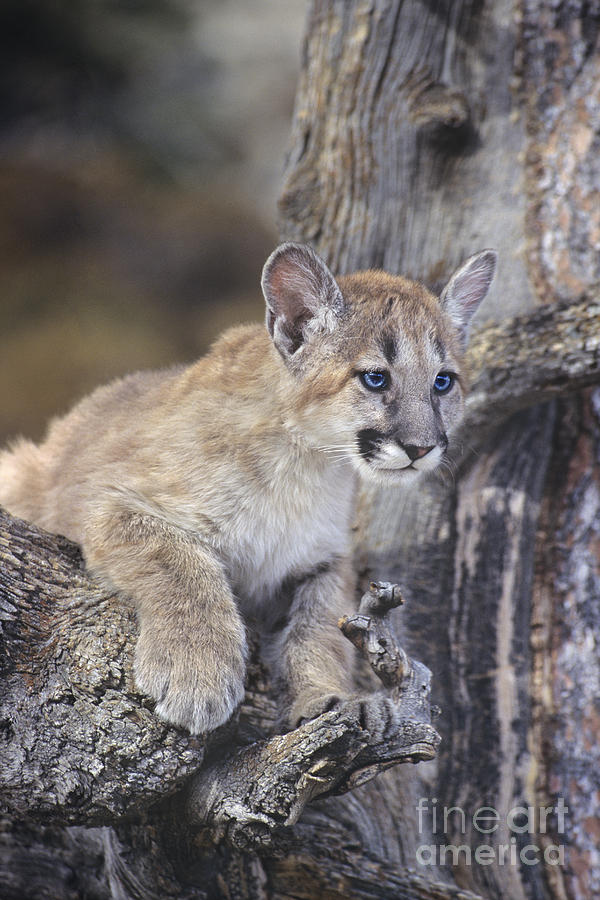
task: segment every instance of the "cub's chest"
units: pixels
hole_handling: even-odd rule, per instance
[[[343,478],[338,472],[334,476],[314,478],[310,483],[289,479],[284,483],[273,482],[269,489],[247,509],[238,522],[238,540],[228,548],[232,582],[237,594],[254,605],[273,593],[287,577],[300,575],[331,559],[348,553],[354,494],[354,480],[351,472],[347,472]]]

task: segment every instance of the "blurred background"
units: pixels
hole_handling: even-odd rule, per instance
[[[303,0],[31,0],[1,0],[0,11],[0,443],[19,433],[39,439],[50,416],[66,411],[73,402],[95,386],[127,371],[195,359],[227,325],[263,317],[259,280],[263,261],[277,242],[276,207],[292,113],[306,6]]]

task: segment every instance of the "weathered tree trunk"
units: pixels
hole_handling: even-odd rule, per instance
[[[211,897],[290,898],[595,897],[600,892],[598,682],[600,484],[595,461],[600,451],[600,397],[585,388],[600,381],[600,341],[598,155],[600,5],[580,2],[519,1],[312,0],[282,204],[282,237],[309,240],[338,272],[379,265],[438,285],[465,256],[487,245],[500,249],[501,269],[486,312],[493,321],[474,340],[470,358],[475,380],[467,420],[455,447],[456,473],[407,495],[372,489],[361,496],[356,535],[356,561],[362,579],[383,578],[399,582],[409,602],[394,618],[404,647],[433,671],[433,696],[443,709],[435,725],[444,738],[436,760],[412,766],[389,764],[429,756],[437,744],[427,711],[416,699],[427,678],[416,663],[404,688],[406,723],[386,746],[373,744],[354,709],[329,714],[283,737],[263,738],[273,711],[260,661],[254,662],[239,725],[223,729],[205,745],[159,722],[131,684],[131,651],[136,622],[88,580],[74,547],[7,518],[1,534],[0,632],[2,801],[9,816],[0,837],[0,898]],[[461,847],[455,867],[440,860],[441,846]],[[516,807],[534,807],[531,834],[523,817],[510,817]]]
[[[410,599],[402,619],[404,641],[434,672],[434,691],[445,713],[438,724],[444,739],[438,762],[389,776],[386,803],[396,823],[409,821],[401,807],[407,788],[437,809],[438,843],[494,847],[496,862],[458,866],[455,880],[492,897],[593,897],[600,891],[598,795],[598,556],[598,395],[587,393],[547,403],[553,391],[526,392],[527,375],[560,338],[554,320],[545,338],[528,342],[517,326],[506,343],[492,327],[474,362],[488,366],[472,398],[472,416],[461,434],[463,454],[454,483],[434,484],[400,502],[382,490],[364,496],[356,545],[362,569],[401,582]],[[313,3],[282,207],[285,236],[310,239],[337,271],[379,265],[438,284],[464,256],[487,245],[499,248],[501,261],[496,286],[481,316],[499,320],[542,304],[571,303],[599,279],[600,3],[500,2]],[[565,865],[550,865],[537,851],[534,865],[499,865],[497,847],[513,837],[517,847],[563,845]],[[562,797],[569,811],[563,823],[555,813],[535,822],[534,834],[511,832],[505,818],[515,806],[556,807]],[[494,807],[505,824],[486,836],[474,829],[471,816],[482,806]],[[579,345],[598,353],[598,331],[583,329]],[[507,366],[513,341],[523,350],[523,365]],[[530,409],[507,419],[517,392]],[[396,827],[399,852],[411,856],[405,829]],[[441,810],[457,805],[466,814],[452,814],[444,830]]]

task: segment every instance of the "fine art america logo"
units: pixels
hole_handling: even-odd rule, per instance
[[[436,799],[421,798],[416,808],[418,816],[418,831],[421,836],[446,837],[451,830],[453,834],[465,835],[472,829],[483,837],[476,847],[466,843],[423,843],[416,849],[416,860],[421,865],[491,865],[521,865],[533,866],[544,862],[548,865],[564,865],[564,845],[553,843],[548,839],[540,839],[539,835],[546,835],[549,830],[548,820],[552,819],[552,832],[561,836],[565,832],[565,816],[569,811],[562,798],[558,798],[556,806],[548,807],[515,806],[503,815],[492,806],[482,806],[470,813],[457,806],[438,808]],[[495,835],[486,840],[485,835]]]

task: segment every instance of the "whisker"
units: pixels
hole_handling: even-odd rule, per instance
[[[340,443],[320,446],[315,449],[325,454],[329,463],[335,466],[340,466],[349,461],[352,457],[356,455],[357,449],[355,444],[347,443]]]
[[[453,486],[456,486],[456,475],[454,463],[447,459],[442,459],[437,470],[439,478],[443,480],[449,477]]]
[[[317,449],[325,451],[331,450],[346,449],[353,449],[356,445],[352,443],[347,443],[345,444],[338,444],[324,445],[317,448]]]
[[[348,456],[357,452],[355,445],[338,445],[340,446],[319,447],[318,450],[329,456],[335,456],[339,455]]]

